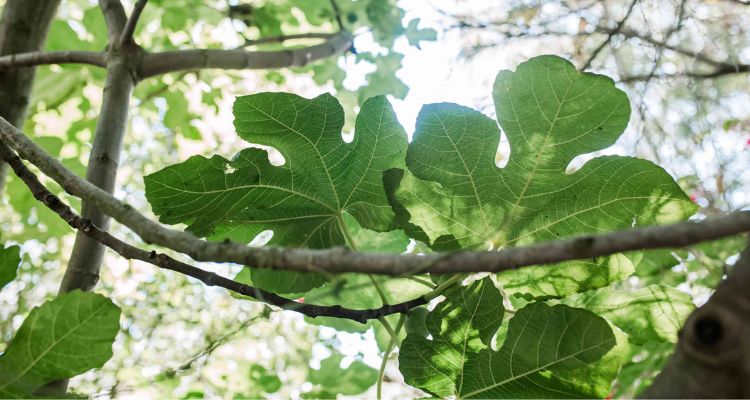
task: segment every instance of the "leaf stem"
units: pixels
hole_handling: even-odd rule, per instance
[[[339,213],[336,217],[337,222],[340,230],[345,239],[345,241],[351,250],[357,251],[356,246],[350,233],[346,226],[341,213]]]
[[[436,288],[438,286],[427,279],[423,279],[415,276],[405,276],[406,279],[419,283],[432,289]]]
[[[404,324],[406,315],[402,313],[400,316],[396,326],[395,331],[391,336],[391,339],[385,351],[381,363],[377,383],[377,399],[380,400],[382,399],[382,385],[384,378],[385,374],[385,370],[389,356],[395,345],[397,338],[397,336]],[[380,318],[381,322],[387,322],[384,318]],[[388,325],[384,323],[384,326],[389,327]]]
[[[447,289],[456,283],[459,282],[468,276],[470,274],[461,273],[463,274],[455,274],[432,290],[432,291],[428,293],[423,296],[428,302],[439,296]]]

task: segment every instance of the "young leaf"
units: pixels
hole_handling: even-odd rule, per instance
[[[17,269],[21,262],[20,253],[20,247],[16,246],[12,246],[5,248],[0,244],[0,289],[1,289],[16,277]]]
[[[410,332],[402,344],[399,355],[399,366],[406,383],[441,397],[447,397],[459,393],[464,379],[463,368],[470,353],[475,353],[488,346],[491,339],[501,324],[504,310],[502,296],[489,278],[485,278],[466,287],[457,286],[445,293],[446,299],[437,305],[435,309],[426,316],[425,325],[432,338],[420,335],[416,332]]]
[[[273,229],[272,245],[324,248],[346,245],[344,213],[350,214],[365,228],[381,232],[391,229],[393,214],[384,190],[382,176],[385,170],[404,167],[403,160],[407,145],[406,135],[385,97],[370,98],[363,106],[357,118],[354,139],[350,144],[343,141],[341,134],[344,118],[342,108],[335,98],[327,94],[310,99],[283,93],[262,93],[238,98],[234,105],[235,125],[239,136],[252,143],[273,147],[281,153],[285,161],[283,166],[273,166],[264,150],[249,148],[238,153],[231,161],[219,156],[208,158],[196,156],[146,177],[146,196],[163,223],[188,223],[188,230],[202,236],[210,235],[218,227],[242,227],[244,237],[252,237],[264,230]],[[304,274],[296,282],[305,283],[285,290],[302,291],[319,286],[326,280],[314,274]],[[284,272],[281,281],[289,281],[301,275]]]
[[[584,293],[566,298],[562,302],[570,306],[587,309],[607,319],[628,334],[631,343],[642,344],[649,341],[659,341],[676,342],[678,333],[687,317],[695,307],[689,295],[669,286],[653,285],[639,289],[617,290],[610,287]]]
[[[43,385],[53,381],[72,377],[93,368],[101,367],[112,355],[112,344],[119,329],[120,309],[107,298],[91,292],[74,291],[62,295],[33,309],[23,323],[6,350],[0,357],[0,397],[27,397]]]
[[[506,167],[498,168],[494,162],[501,134],[495,121],[474,110],[453,104],[432,104],[422,108],[407,156],[408,173],[395,195],[411,215],[411,222],[421,227],[433,242],[452,237],[464,248],[486,249],[519,245],[588,233],[595,233],[684,219],[697,209],[664,169],[647,161],[629,157],[611,156],[594,158],[574,173],[566,173],[567,166],[576,156],[606,148],[614,143],[626,127],[630,113],[627,96],[605,76],[579,72],[566,60],[552,56],[540,56],[521,64],[515,72],[501,71],[497,76],[493,93],[498,119],[510,142],[511,154]],[[603,286],[632,274],[633,266],[625,256],[616,255],[584,261],[567,262],[552,266],[528,268],[500,275],[507,293],[527,293],[533,296],[559,296]]]

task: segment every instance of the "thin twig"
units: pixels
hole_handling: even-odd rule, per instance
[[[639,0],[633,0],[630,5],[625,15],[618,23],[615,29],[610,32],[607,37],[594,51],[586,62],[581,68],[582,71],[587,69],[604,47],[608,45],[614,36],[617,35],[624,26],[627,20],[630,16],[635,7]]]
[[[146,5],[148,0],[138,0],[134,6],[134,8],[123,29],[120,35],[118,43],[118,48],[121,48],[133,41],[133,36],[138,22],[142,12]]]
[[[286,35],[270,36],[257,39],[246,39],[243,45],[237,48],[237,49],[264,44],[273,43],[281,43],[292,40],[309,39],[329,39],[336,35],[335,34],[329,33],[316,33],[293,34]]]
[[[340,31],[344,31],[345,30],[344,25],[342,19],[340,10],[336,2],[336,0],[330,0],[330,2],[332,9],[333,10],[335,19],[338,25]]]

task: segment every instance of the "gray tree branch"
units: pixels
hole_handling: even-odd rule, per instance
[[[88,220],[79,216],[66,204],[48,190],[9,147],[0,142],[0,158],[8,163],[19,178],[23,180],[36,199],[53,211],[72,227],[92,239],[113,250],[126,259],[136,259],[164,269],[171,270],[199,280],[208,286],[217,286],[286,310],[295,311],[312,318],[321,317],[333,317],[353,320],[362,323],[396,313],[404,313],[416,307],[426,304],[430,299],[426,296],[395,304],[385,304],[381,307],[373,309],[351,309],[340,306],[324,306],[297,302],[268,291],[244,284],[222,276],[179,261],[165,254],[147,251],[124,242],[93,224]]]
[[[189,232],[168,229],[144,216],[132,207],[119,201],[109,193],[80,178],[46,153],[12,125],[0,118],[0,139],[16,150],[20,156],[35,165],[43,172],[56,181],[69,193],[93,204],[139,235],[145,242],[159,245],[187,255],[198,261],[227,262],[264,268],[306,272],[326,271],[330,273],[357,272],[401,276],[428,272],[437,274],[505,271],[531,265],[544,264],[609,255],[634,250],[679,247],[750,231],[750,212],[743,211],[700,222],[684,222],[670,225],[649,227],[548,242],[536,245],[502,249],[494,252],[466,251],[420,255],[399,255],[359,253],[343,248],[320,250],[264,247],[256,248],[233,242],[209,242],[197,238]]]
[[[44,43],[50,24],[56,13],[60,0],[36,0],[33,7],[29,6],[28,0],[9,0],[4,4],[0,21],[0,60],[10,54],[40,51]],[[0,115],[16,126],[22,125],[29,102],[35,72],[35,68],[9,69],[0,68]],[[7,167],[0,161],[0,193],[4,186]]]
[[[141,14],[146,5],[148,0],[139,0],[134,6],[134,8],[123,29],[119,37],[118,42],[118,48],[121,48],[128,44],[133,42],[133,35]]]
[[[102,68],[106,66],[106,55],[100,52],[78,51],[61,51],[47,52],[37,51],[31,52],[6,55],[0,57],[0,69],[8,69],[12,68],[54,64],[68,64],[73,63],[94,65]]]
[[[107,57],[107,73],[103,93],[103,101],[96,127],[86,172],[86,180],[107,193],[113,193],[123,140],[126,128],[130,97],[135,84],[130,65],[130,51],[112,49],[119,37],[126,22],[124,10],[119,0],[100,0],[100,5],[108,27],[110,48]],[[104,246],[86,235],[79,232],[76,237],[71,255],[60,288],[60,294],[77,289],[86,291],[91,290],[98,280],[100,267],[104,252]],[[108,229],[110,218],[98,206],[95,201],[84,199],[82,205],[82,216],[104,230]]]
[[[114,47],[117,43],[127,22],[127,18],[123,6],[119,0],[99,0],[99,4],[105,20],[108,31],[109,46]]]
[[[146,78],[171,72],[209,68],[228,69],[269,69],[307,65],[308,63],[342,53],[351,48],[352,44],[352,37],[350,33],[343,31],[328,37],[323,43],[302,48],[274,51],[261,51],[253,52],[241,50],[199,49],[181,50],[146,54],[143,58],[139,77]]]

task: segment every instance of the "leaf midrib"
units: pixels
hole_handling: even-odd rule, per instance
[[[525,183],[516,201],[508,212],[508,217],[499,229],[496,237],[503,237],[505,231],[509,225],[517,219],[515,213],[526,193],[532,181],[535,177],[540,164],[542,150],[545,148],[553,130],[558,120],[561,109],[567,98],[569,92],[573,84],[574,80],[569,80],[566,90],[561,99],[554,98],[558,103],[558,107],[556,111],[555,116],[550,122],[550,126],[539,149],[535,154],[535,158],[532,170],[528,175]],[[519,121],[519,129],[524,136],[523,129],[517,114],[515,104],[512,96],[508,97],[515,118]],[[495,246],[499,248],[508,243],[507,241],[503,241]],[[531,92],[535,99],[539,108],[541,108],[536,99],[536,95],[532,87]],[[549,74],[549,66],[548,71]]]
[[[339,197],[337,193],[336,188],[331,175],[324,160],[322,155],[315,144],[305,135],[301,132],[293,128],[257,107],[254,104],[245,102],[251,107],[275,122],[304,139],[312,147],[320,162],[325,173],[337,203],[336,210],[341,210],[341,206]],[[328,115],[326,107],[326,111],[323,117],[327,120]],[[323,125],[325,128],[325,123]]]
[[[80,328],[90,320],[98,316],[99,311],[107,305],[106,302],[101,304],[98,308],[91,313],[91,315],[83,320],[72,329],[59,338],[59,340],[53,340],[52,344],[36,357],[32,361],[27,367],[18,374],[12,380],[8,381],[0,386],[0,390],[9,393],[11,393],[3,389],[8,387],[26,375],[26,373],[39,363],[42,358],[61,342]],[[39,318],[38,316],[32,320],[32,325],[29,329],[29,332],[32,332],[35,325]],[[31,354],[31,341],[28,339],[27,351]],[[55,313],[54,321],[55,322],[60,312]],[[80,302],[76,305],[80,308]],[[59,310],[62,311],[62,306]]]
[[[458,397],[467,398],[493,389],[511,382],[520,379],[537,372],[543,371],[557,364],[568,360],[586,352],[601,346],[606,345],[613,341],[613,338],[592,346],[584,348],[579,351],[541,366],[537,367],[518,375],[506,379],[476,391],[468,393],[464,395],[459,395]]]

